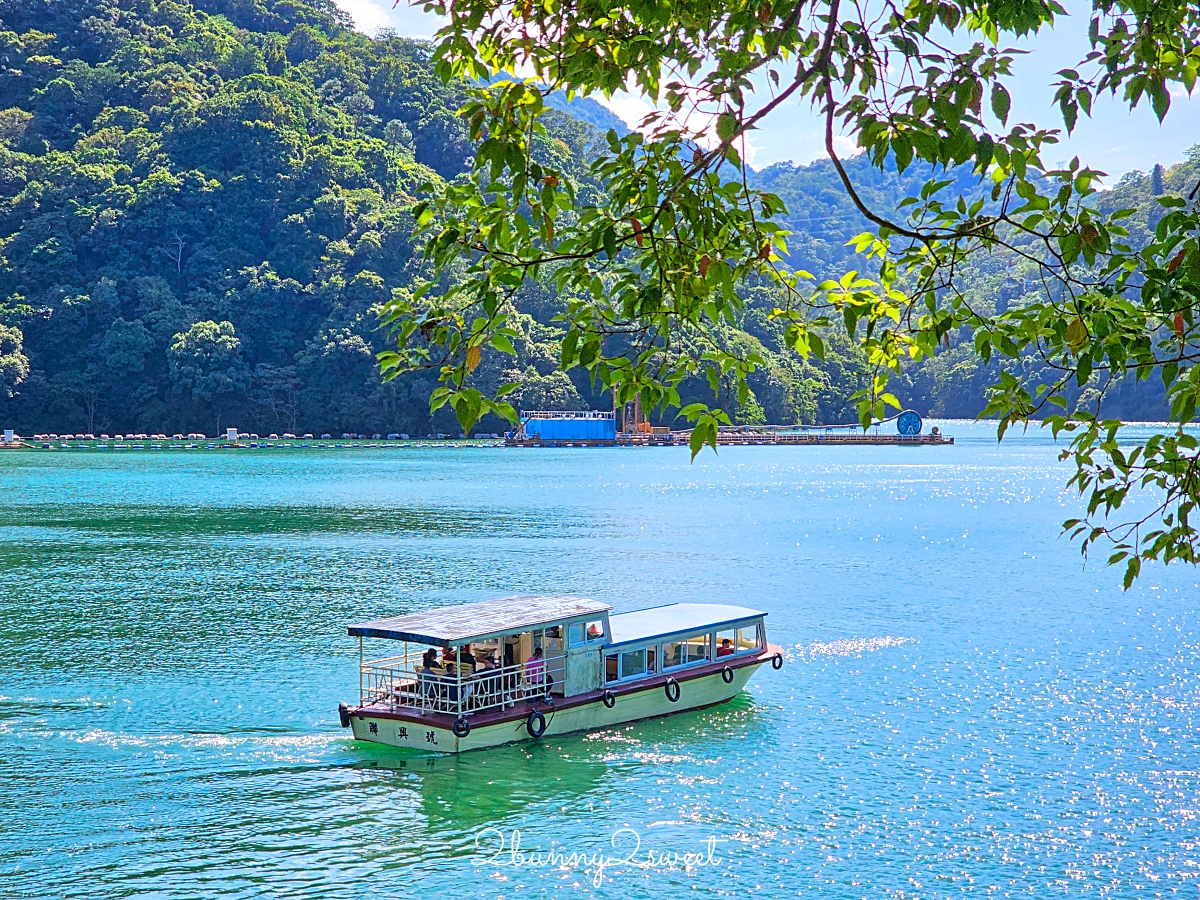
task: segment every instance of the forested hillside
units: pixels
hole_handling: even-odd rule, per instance
[[[409,375],[383,385],[374,358],[387,345],[376,312],[394,292],[410,290],[421,268],[408,210],[424,184],[458,176],[473,151],[456,114],[462,86],[442,84],[431,72],[427,45],[387,34],[366,38],[330,2],[283,0],[0,0],[0,421],[21,431],[214,431],[229,424],[260,431],[449,431],[453,415],[430,422],[428,400],[435,376]],[[738,413],[745,421],[827,421],[853,418],[845,400],[859,385],[858,362],[848,340],[831,336],[829,360],[819,367],[777,352],[778,334],[766,317],[775,299],[750,287],[751,309],[737,339],[759,350],[769,363],[752,382],[756,398]],[[789,204],[794,262],[820,276],[839,274],[851,259],[844,240],[863,229],[826,164],[768,168],[757,177]],[[522,379],[517,405],[563,407],[606,402],[558,371],[550,340],[559,300],[538,284],[523,292],[517,358],[487,358],[476,374],[486,386]],[[971,354],[954,349],[913,374],[901,398],[922,411],[966,416],[981,409],[983,377]],[[556,97],[552,138],[538,148],[564,170],[581,174],[611,116],[595,103],[571,107]],[[1032,285],[1005,260],[982,260],[973,278],[986,302],[1017,302]],[[1116,190],[1151,214],[1152,194],[1197,178],[1194,160],[1156,176],[1128,176]],[[882,178],[863,165],[870,197],[888,203],[903,197],[908,180]],[[1153,390],[1130,396],[1126,416],[1155,415]]]

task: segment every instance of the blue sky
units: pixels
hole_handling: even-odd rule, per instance
[[[1150,170],[1157,161],[1167,165],[1180,161],[1189,147],[1200,143],[1200,89],[1190,99],[1181,92],[1172,97],[1172,106],[1165,122],[1159,125],[1146,100],[1132,113],[1118,99],[1102,98],[1095,103],[1091,120],[1082,118],[1074,134],[1049,152],[1044,160],[1051,165],[1064,162],[1076,155],[1086,164],[1110,173],[1110,182],[1131,169]],[[1057,109],[1052,104],[1054,72],[1079,61],[1087,51],[1087,14],[1091,3],[1068,0],[1064,4],[1073,15],[1060,20],[1054,29],[1015,45],[1030,52],[1015,63],[1017,78],[1009,83],[1013,98],[1012,120],[1035,122],[1043,127],[1062,126]],[[786,159],[805,164],[824,155],[821,122],[806,108],[793,104],[776,110],[753,137],[748,158],[757,169]],[[437,27],[437,18],[402,2],[394,10],[388,0],[336,0],[356,21],[360,29],[369,33],[386,26],[412,38],[432,37]],[[633,126],[648,105],[639,97],[620,97],[606,104]]]

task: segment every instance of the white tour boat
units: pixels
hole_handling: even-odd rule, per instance
[[[349,626],[348,634],[360,638],[360,696],[357,706],[339,705],[340,720],[356,739],[437,752],[457,752],[599,728],[722,703],[734,698],[761,664],[782,667],[782,649],[766,642],[765,613],[738,606],[701,603],[679,603],[612,615],[610,605],[589,599],[561,596],[521,596],[437,609]],[[382,639],[401,643],[400,654],[364,661],[363,639]]]

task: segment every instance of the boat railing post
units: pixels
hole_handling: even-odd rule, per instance
[[[462,682],[462,670],[461,647],[455,649],[456,671],[457,688],[456,692],[458,711],[458,717],[462,716],[463,699]]]
[[[363,662],[364,660],[363,639],[360,634],[360,658],[359,662],[360,684],[360,706],[364,705],[364,683]]]

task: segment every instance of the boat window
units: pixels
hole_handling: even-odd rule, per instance
[[[734,654],[736,651],[738,635],[737,629],[727,629],[729,630],[718,631],[716,635],[716,649],[715,653],[716,657],[720,657]]]
[[[694,635],[686,637],[681,640],[664,642],[662,646],[664,668],[671,668],[708,659],[708,634]]]
[[[663,652],[663,664],[664,668],[670,668],[682,665],[686,662],[686,658],[684,650],[684,645],[682,641],[665,642],[662,646]]]
[[[624,652],[620,654],[621,678],[627,678],[646,674],[646,651],[642,649],[637,650]]]
[[[646,671],[652,674],[657,671],[657,667],[656,663],[657,657],[657,648],[652,647],[647,649],[647,666]]]
[[[686,660],[689,663],[701,661],[708,659],[708,634],[703,635],[687,637],[685,648]]]
[[[558,625],[550,626],[545,629],[545,652],[552,653],[561,653],[563,649],[562,625]]]
[[[742,626],[739,633],[738,648],[739,652],[758,648],[758,623],[751,625]]]
[[[570,642],[572,646],[576,646],[604,640],[604,624],[602,620],[572,624],[569,629]]]
[[[619,677],[619,671],[618,666],[619,662],[617,654],[615,654],[605,656],[605,682],[612,682],[617,681]]]

